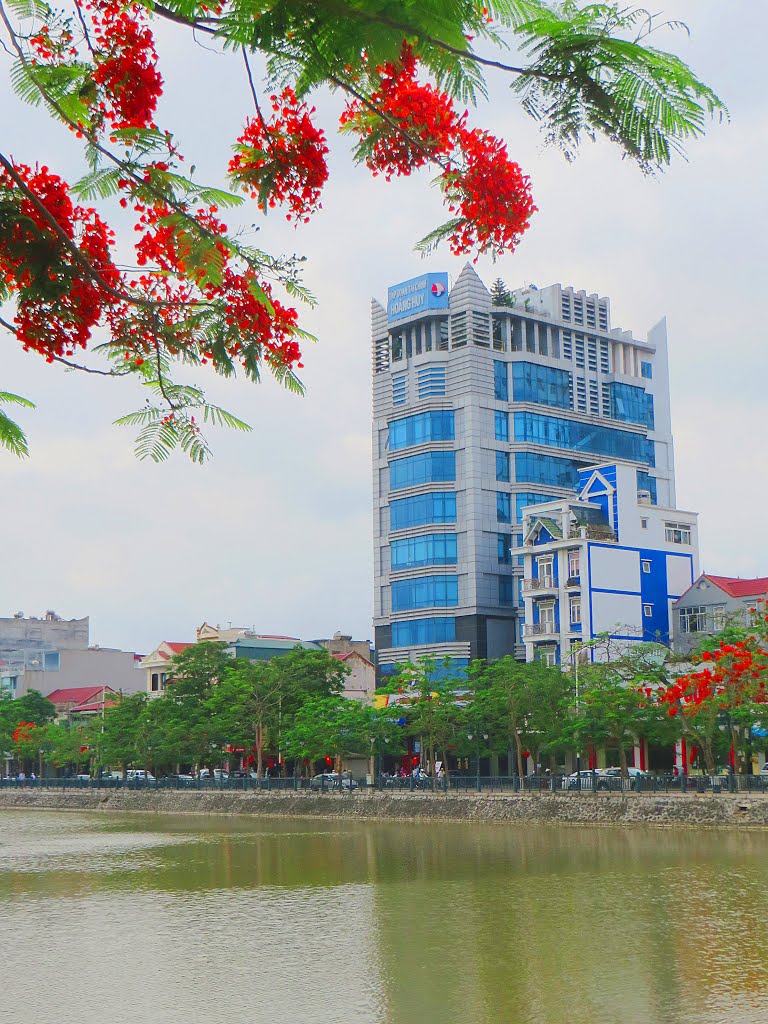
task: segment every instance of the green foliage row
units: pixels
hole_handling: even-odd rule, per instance
[[[766,704],[751,704],[741,696],[738,706],[729,709],[717,695],[694,717],[670,715],[668,706],[657,699],[673,679],[675,667],[662,647],[642,643],[607,661],[573,663],[569,672],[537,662],[525,664],[508,657],[489,663],[475,661],[464,674],[450,675],[450,663],[427,658],[405,664],[377,696],[397,696],[388,706],[373,707],[342,696],[347,667],[324,651],[297,649],[264,663],[228,657],[224,643],[202,643],[187,648],[170,662],[171,679],[163,696],[153,699],[142,693],[122,697],[95,719],[55,723],[52,703],[33,691],[18,700],[0,699],[0,750],[11,752],[18,762],[84,770],[143,768],[162,773],[239,763],[240,757],[253,756],[253,767],[261,777],[267,757],[281,756],[311,772],[317,762],[331,757],[338,771],[347,755],[397,758],[410,748],[409,740],[420,741],[423,762],[433,771],[438,759],[449,765],[449,755],[468,758],[514,752],[517,774],[524,774],[524,759],[529,753],[536,763],[562,763],[569,751],[606,747],[616,751],[622,769],[637,737],[670,747],[682,736],[705,751],[712,771],[715,759],[722,763],[733,738],[748,764],[753,726],[762,724]],[[34,723],[35,727],[15,735],[19,722]]]

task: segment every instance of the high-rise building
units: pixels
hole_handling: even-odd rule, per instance
[[[450,288],[447,273],[429,273],[389,288],[387,308],[372,301],[373,390],[375,643],[380,671],[385,674],[397,663],[428,653],[463,664],[472,658],[525,657],[522,593],[522,508],[536,503],[574,496],[582,468],[615,459],[634,466],[639,500],[670,509],[675,505],[673,446],[670,420],[666,325],[662,319],[643,341],[611,325],[609,299],[558,285],[490,293],[468,264]]]

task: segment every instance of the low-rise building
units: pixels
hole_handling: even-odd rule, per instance
[[[342,662],[349,670],[349,674],[345,677],[344,686],[344,697],[359,700],[365,703],[372,703],[375,686],[375,669],[373,663],[356,651],[352,651],[345,654],[332,654],[332,657]]]
[[[160,696],[165,690],[167,681],[170,677],[169,664],[173,657],[192,645],[190,642],[173,642],[163,641],[156,649],[142,659],[141,665],[144,675],[144,688],[150,697]]]
[[[672,604],[689,588],[698,571],[697,514],[650,504],[647,495],[638,492],[636,465],[616,461],[580,469],[578,495],[523,508],[524,528],[522,598],[525,611],[523,633],[527,661],[540,659],[552,664],[568,664],[573,650],[590,643],[589,657],[597,661],[607,656],[607,646],[591,642],[608,637],[615,651],[631,643],[654,641],[670,646],[672,631]]]
[[[71,687],[58,689],[47,695],[48,700],[54,705],[58,721],[69,720],[75,717],[95,717],[103,714],[105,709],[113,705],[119,698],[119,693],[110,687],[104,685],[93,687]]]
[[[288,653],[298,646],[307,650],[322,650],[320,645],[310,641],[303,641],[295,637],[260,635],[253,634],[239,637],[231,642],[227,650],[234,657],[246,658],[255,661],[265,661]]]
[[[674,624],[674,649],[676,653],[687,654],[697,646],[705,637],[719,632],[728,625],[749,626],[752,620],[751,610],[758,600],[768,598],[768,577],[748,579],[702,574],[695,581],[675,603],[673,608]]]
[[[372,645],[369,640],[361,640],[357,641],[353,640],[351,635],[345,634],[338,631],[329,639],[320,639],[313,641],[325,648],[333,655],[346,654],[356,652],[369,662],[373,663],[373,654]]]
[[[89,644],[89,618],[65,620],[49,609],[43,617],[26,617],[20,612],[10,618],[0,618],[0,688],[14,697],[20,697],[33,688],[46,696],[60,689],[105,685],[126,693],[138,692],[144,688],[144,678],[140,670],[141,654]]]

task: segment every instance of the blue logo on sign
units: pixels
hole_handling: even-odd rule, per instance
[[[388,288],[388,321],[391,322],[412,317],[431,310],[443,310],[448,308],[448,273],[429,273]]]

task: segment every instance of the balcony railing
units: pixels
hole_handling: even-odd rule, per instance
[[[544,623],[524,624],[524,636],[548,636],[555,635],[555,627],[554,622],[542,622]]]
[[[534,579],[523,579],[522,586],[523,591],[536,591],[556,589],[557,585],[553,576],[547,576]]]

